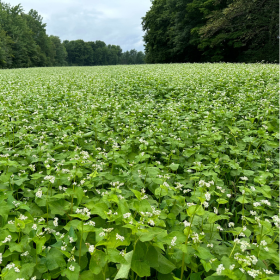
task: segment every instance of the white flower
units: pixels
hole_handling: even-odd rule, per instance
[[[217,272],[218,275],[221,275],[222,271],[226,269],[224,268],[223,264],[220,264],[217,268],[216,272]]]
[[[1,264],[3,259],[2,258],[2,253],[0,253],[0,264]]]
[[[270,206],[271,206],[271,203],[267,200],[261,200],[262,203],[267,205]]]
[[[260,271],[258,270],[250,269],[252,270],[248,270],[247,272],[251,277],[256,278],[260,273]]]
[[[122,250],[119,254],[123,256],[124,257],[126,253],[125,254],[125,250]]]
[[[22,252],[21,256],[28,256],[29,254],[29,252],[27,251],[23,253]]]
[[[72,265],[70,265],[69,268],[70,271],[74,271],[75,269],[76,268]]]
[[[247,181],[248,179],[245,175],[244,177],[240,177],[241,180]]]
[[[198,243],[202,242],[200,241],[198,233],[193,233],[192,237],[191,237],[194,242],[194,243]]]
[[[216,207],[214,207],[214,213],[217,214],[218,214],[218,211]]]
[[[261,246],[266,246],[267,244],[268,243],[264,240],[263,239],[260,243]]]
[[[55,217],[53,223],[53,224],[56,228],[58,225],[58,219],[59,218]]]
[[[183,223],[185,227],[189,227],[191,224],[189,222],[185,221],[183,221]]]
[[[176,244],[177,237],[176,236],[172,239],[171,244],[171,246],[175,246]]]
[[[90,245],[88,249],[89,252],[92,253],[93,253],[95,249],[94,245]]]
[[[125,219],[130,217],[131,215],[131,213],[126,213],[124,214],[123,215],[124,220]]]
[[[211,243],[206,245],[208,246],[206,247],[210,247],[213,248],[213,244]]]
[[[117,233],[116,236],[116,240],[119,240],[123,242],[125,239],[125,238]]]
[[[250,258],[253,264],[256,265],[258,261],[258,259],[253,255],[251,256],[250,257]]]
[[[209,203],[206,201],[204,201],[203,204],[204,207],[207,208],[209,207]]]
[[[264,273],[269,274],[275,274],[273,272],[269,270],[263,269]]]
[[[66,251],[67,245],[63,245],[65,246],[61,246],[61,250],[64,251]]]
[[[93,221],[88,221],[88,222],[83,225],[95,226],[95,222]]]
[[[250,247],[250,244],[246,241],[240,241],[241,246],[240,247],[241,251],[243,252],[248,248],[246,247]]]
[[[211,194],[208,192],[206,192],[205,195],[206,200],[209,201],[210,201],[211,197]]]
[[[229,269],[232,270],[235,268],[235,264],[231,265],[230,265]]]
[[[14,267],[15,267],[15,264],[13,263],[11,263],[9,264],[5,267],[9,270]]]
[[[219,225],[217,225],[217,230],[223,231],[223,228]]]
[[[6,240],[2,241],[2,243],[6,243],[11,241],[12,239],[11,235],[9,235],[4,239]]]
[[[40,187],[36,193],[36,196],[39,198],[43,197],[42,196],[42,191]]]
[[[75,257],[72,255],[68,260],[68,262],[75,262]],[[75,248],[75,247],[74,246],[74,248]],[[73,249],[72,250],[73,252]]]
[[[15,272],[19,273],[20,271],[21,270],[17,267],[14,267]]]
[[[17,219],[21,220],[25,220],[29,218],[28,217],[21,214],[20,213],[20,217]]]
[[[254,202],[253,205],[255,207],[261,206],[261,203],[257,202]]]
[[[274,223],[275,223],[275,226],[278,227],[280,222],[280,220],[278,216],[276,215],[275,214],[272,218]]]
[[[45,177],[44,176],[44,180],[47,180],[51,182],[52,183],[54,183],[55,179],[55,177],[50,175],[49,175]]]
[[[37,225],[35,224],[33,224],[32,228],[33,230],[37,230]]]
[[[152,227],[153,226],[155,225],[154,221],[150,219],[148,222],[148,225],[149,223]]]

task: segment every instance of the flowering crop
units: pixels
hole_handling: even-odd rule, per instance
[[[278,107],[278,69],[276,65],[253,64],[190,64],[30,69],[4,70],[0,72],[0,265],[0,274],[2,280],[59,279],[79,280],[156,279],[162,280],[205,279],[209,280],[230,279],[278,279],[279,268],[278,249],[279,242],[278,145],[279,134]]]

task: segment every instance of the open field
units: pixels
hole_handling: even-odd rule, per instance
[[[278,104],[278,66],[259,64],[173,64],[163,65],[18,69],[0,71],[0,260],[1,280],[38,279],[100,280],[127,279],[168,280],[279,279],[278,248],[279,243],[278,142],[279,137]]]

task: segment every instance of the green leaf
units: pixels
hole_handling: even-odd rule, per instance
[[[131,266],[132,270],[137,273],[137,275],[141,277],[150,276],[150,265],[146,262],[147,260],[147,246],[145,243],[138,241],[136,244],[132,259]]]
[[[248,203],[249,201],[244,197],[246,196],[240,196],[235,200],[241,203],[242,204]]]
[[[168,274],[170,273],[176,268],[175,265],[166,258],[160,254],[158,258],[158,260],[159,266],[155,268],[157,271],[163,274]]]
[[[211,270],[212,268],[211,264],[207,261],[207,263],[205,260],[201,259],[200,262],[201,262],[203,266],[205,271],[207,272]]]
[[[219,220],[225,219],[229,219],[229,217],[225,215],[218,215],[214,213],[209,213],[208,218],[208,222],[210,223],[214,223]]]
[[[107,260],[106,255],[104,252],[96,249],[92,255],[91,258],[89,266],[90,271],[94,274],[96,275],[100,273],[105,265]]]
[[[90,202],[85,205],[88,209],[90,209],[92,214],[95,214],[100,216],[101,218],[106,219],[107,219],[107,214],[106,214],[109,210],[107,205],[103,202],[98,203],[94,202]]]
[[[202,271],[203,272],[191,273],[190,280],[201,280],[201,274],[204,272]]]
[[[110,247],[107,251],[108,257],[108,261],[111,262],[125,264],[127,264],[127,262],[123,256],[121,255],[119,250],[111,248]]]
[[[80,267],[77,263],[73,262],[69,262],[71,263],[68,263],[68,267],[62,271],[61,276],[65,276],[66,277],[70,280],[78,280],[79,278]],[[72,269],[74,268],[74,271],[70,270],[69,267]]]
[[[168,166],[172,169],[171,170],[175,171],[179,168],[179,164],[172,164]]]
[[[218,203],[219,204],[224,204],[228,203],[228,200],[222,199],[224,198],[220,198],[216,200]]]
[[[122,278],[127,279],[128,277],[129,272],[131,267],[131,263],[133,255],[133,252],[135,251],[131,251],[128,253],[126,253],[124,257],[127,263],[128,264],[121,264],[120,269],[119,269],[117,274],[114,279],[115,280]]]
[[[203,214],[204,216],[205,211],[201,205],[197,206],[199,205],[194,205],[190,206],[187,210],[187,213],[190,217],[194,215],[194,214],[202,216]]]
[[[41,260],[41,263],[45,264],[46,266],[49,270],[53,270],[57,268],[64,268],[66,265],[63,255],[59,250],[55,248],[51,248],[49,252],[48,251],[45,258],[44,256]]]
[[[206,248],[199,246],[196,251],[198,252],[196,253],[199,258],[205,260],[209,260],[214,257],[213,256],[212,254],[211,254],[209,249],[207,248]]]
[[[61,199],[62,200],[53,201],[49,202],[49,206],[51,213],[55,215],[57,214],[63,216],[70,208],[70,203],[66,201]]]

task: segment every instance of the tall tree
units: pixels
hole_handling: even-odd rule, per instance
[[[0,25],[0,68],[8,68],[11,66],[12,62],[12,58],[11,53],[12,55],[12,49],[11,47],[12,41],[11,39],[2,28]]]
[[[262,60],[273,61],[278,60],[279,52],[278,47],[279,43],[277,38],[278,34],[279,26],[278,20],[279,16],[279,4],[277,0],[153,0],[151,8],[143,18],[142,25],[145,32],[144,36],[146,55],[146,62],[151,63],[186,62],[215,61],[225,61],[229,62],[242,61],[254,62],[257,60]]]
[[[209,20],[205,26],[201,28],[200,33],[204,39],[200,46],[204,51],[207,47],[216,48],[220,45],[223,45],[225,49],[231,49],[231,51],[225,59],[228,60],[235,55],[237,61],[250,61],[252,62],[264,60],[271,62],[279,61],[279,4],[278,0],[239,0],[231,2],[225,9],[215,11],[215,12],[209,15]]]
[[[54,51],[55,52],[54,57],[54,66],[63,66],[67,65],[67,61],[66,60],[67,56],[67,52],[65,47],[64,46],[61,42],[60,38],[58,36],[54,36],[52,35],[49,37],[52,43],[52,48]]]
[[[174,18],[172,14],[168,8],[167,0],[153,0],[151,8],[142,19],[142,23],[143,29],[146,32],[144,36],[146,55],[147,55],[146,60],[149,63],[155,63],[162,62],[160,63],[169,62],[172,58],[172,51],[173,45],[168,33],[174,24]]]

